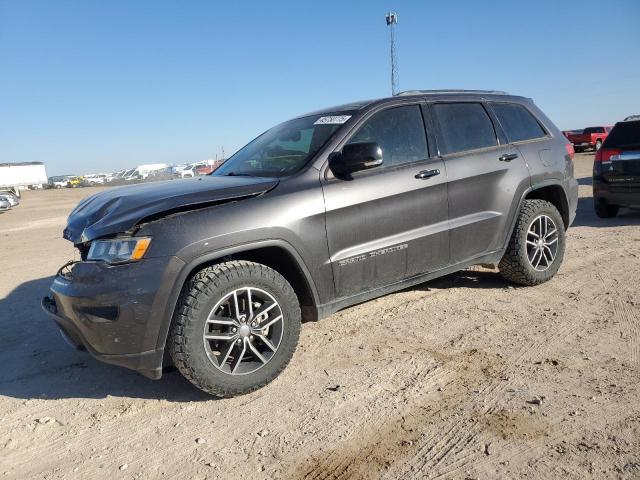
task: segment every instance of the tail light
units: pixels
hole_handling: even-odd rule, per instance
[[[611,162],[611,157],[621,154],[621,149],[605,148],[600,148],[596,153],[594,162],[606,163]]]
[[[572,143],[567,143],[566,142],[565,147],[569,156],[571,160],[573,160],[575,155],[575,151],[574,147]]]

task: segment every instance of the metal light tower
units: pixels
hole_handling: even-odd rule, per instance
[[[397,93],[398,83],[397,60],[396,55],[395,42],[395,38],[394,25],[397,24],[398,18],[397,13],[393,12],[389,12],[386,16],[386,23],[390,30],[390,44],[391,66],[391,85],[392,95],[395,95]]]

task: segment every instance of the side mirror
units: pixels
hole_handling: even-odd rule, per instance
[[[368,142],[364,143],[355,143],[344,145],[342,152],[334,155],[330,159],[330,167],[333,173],[337,176],[344,176],[358,171],[365,170],[377,167],[383,164],[383,153],[381,148],[376,142]]]

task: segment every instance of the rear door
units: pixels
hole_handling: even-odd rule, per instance
[[[327,237],[337,293],[340,297],[352,295],[396,282],[406,278],[446,266],[449,260],[447,224],[447,198],[446,173],[441,159],[429,157],[427,140],[420,104],[389,107],[371,114],[344,143],[377,142],[383,150],[383,166],[356,173],[349,179],[335,178],[329,170],[323,181],[326,210]]]
[[[497,130],[484,104],[480,102],[439,102],[431,105],[430,110],[437,129],[438,150],[444,161],[448,179],[448,185],[451,262],[455,264],[475,258],[503,247],[505,231],[509,229],[514,199],[529,183],[529,174],[526,164],[514,147],[507,143],[502,130]]]

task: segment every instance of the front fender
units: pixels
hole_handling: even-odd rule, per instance
[[[276,247],[281,248],[289,253],[297,264],[308,285],[315,305],[320,303],[315,282],[307,266],[300,255],[294,247],[286,241],[278,239],[269,239],[226,247],[212,251],[203,253],[187,262],[182,262],[182,266],[175,276],[174,280],[166,283],[171,286],[158,297],[165,298],[164,307],[159,313],[162,318],[157,341],[157,348],[161,349],[165,347],[169,331],[179,296],[186,281],[193,273],[204,266],[222,258],[267,247]]]

